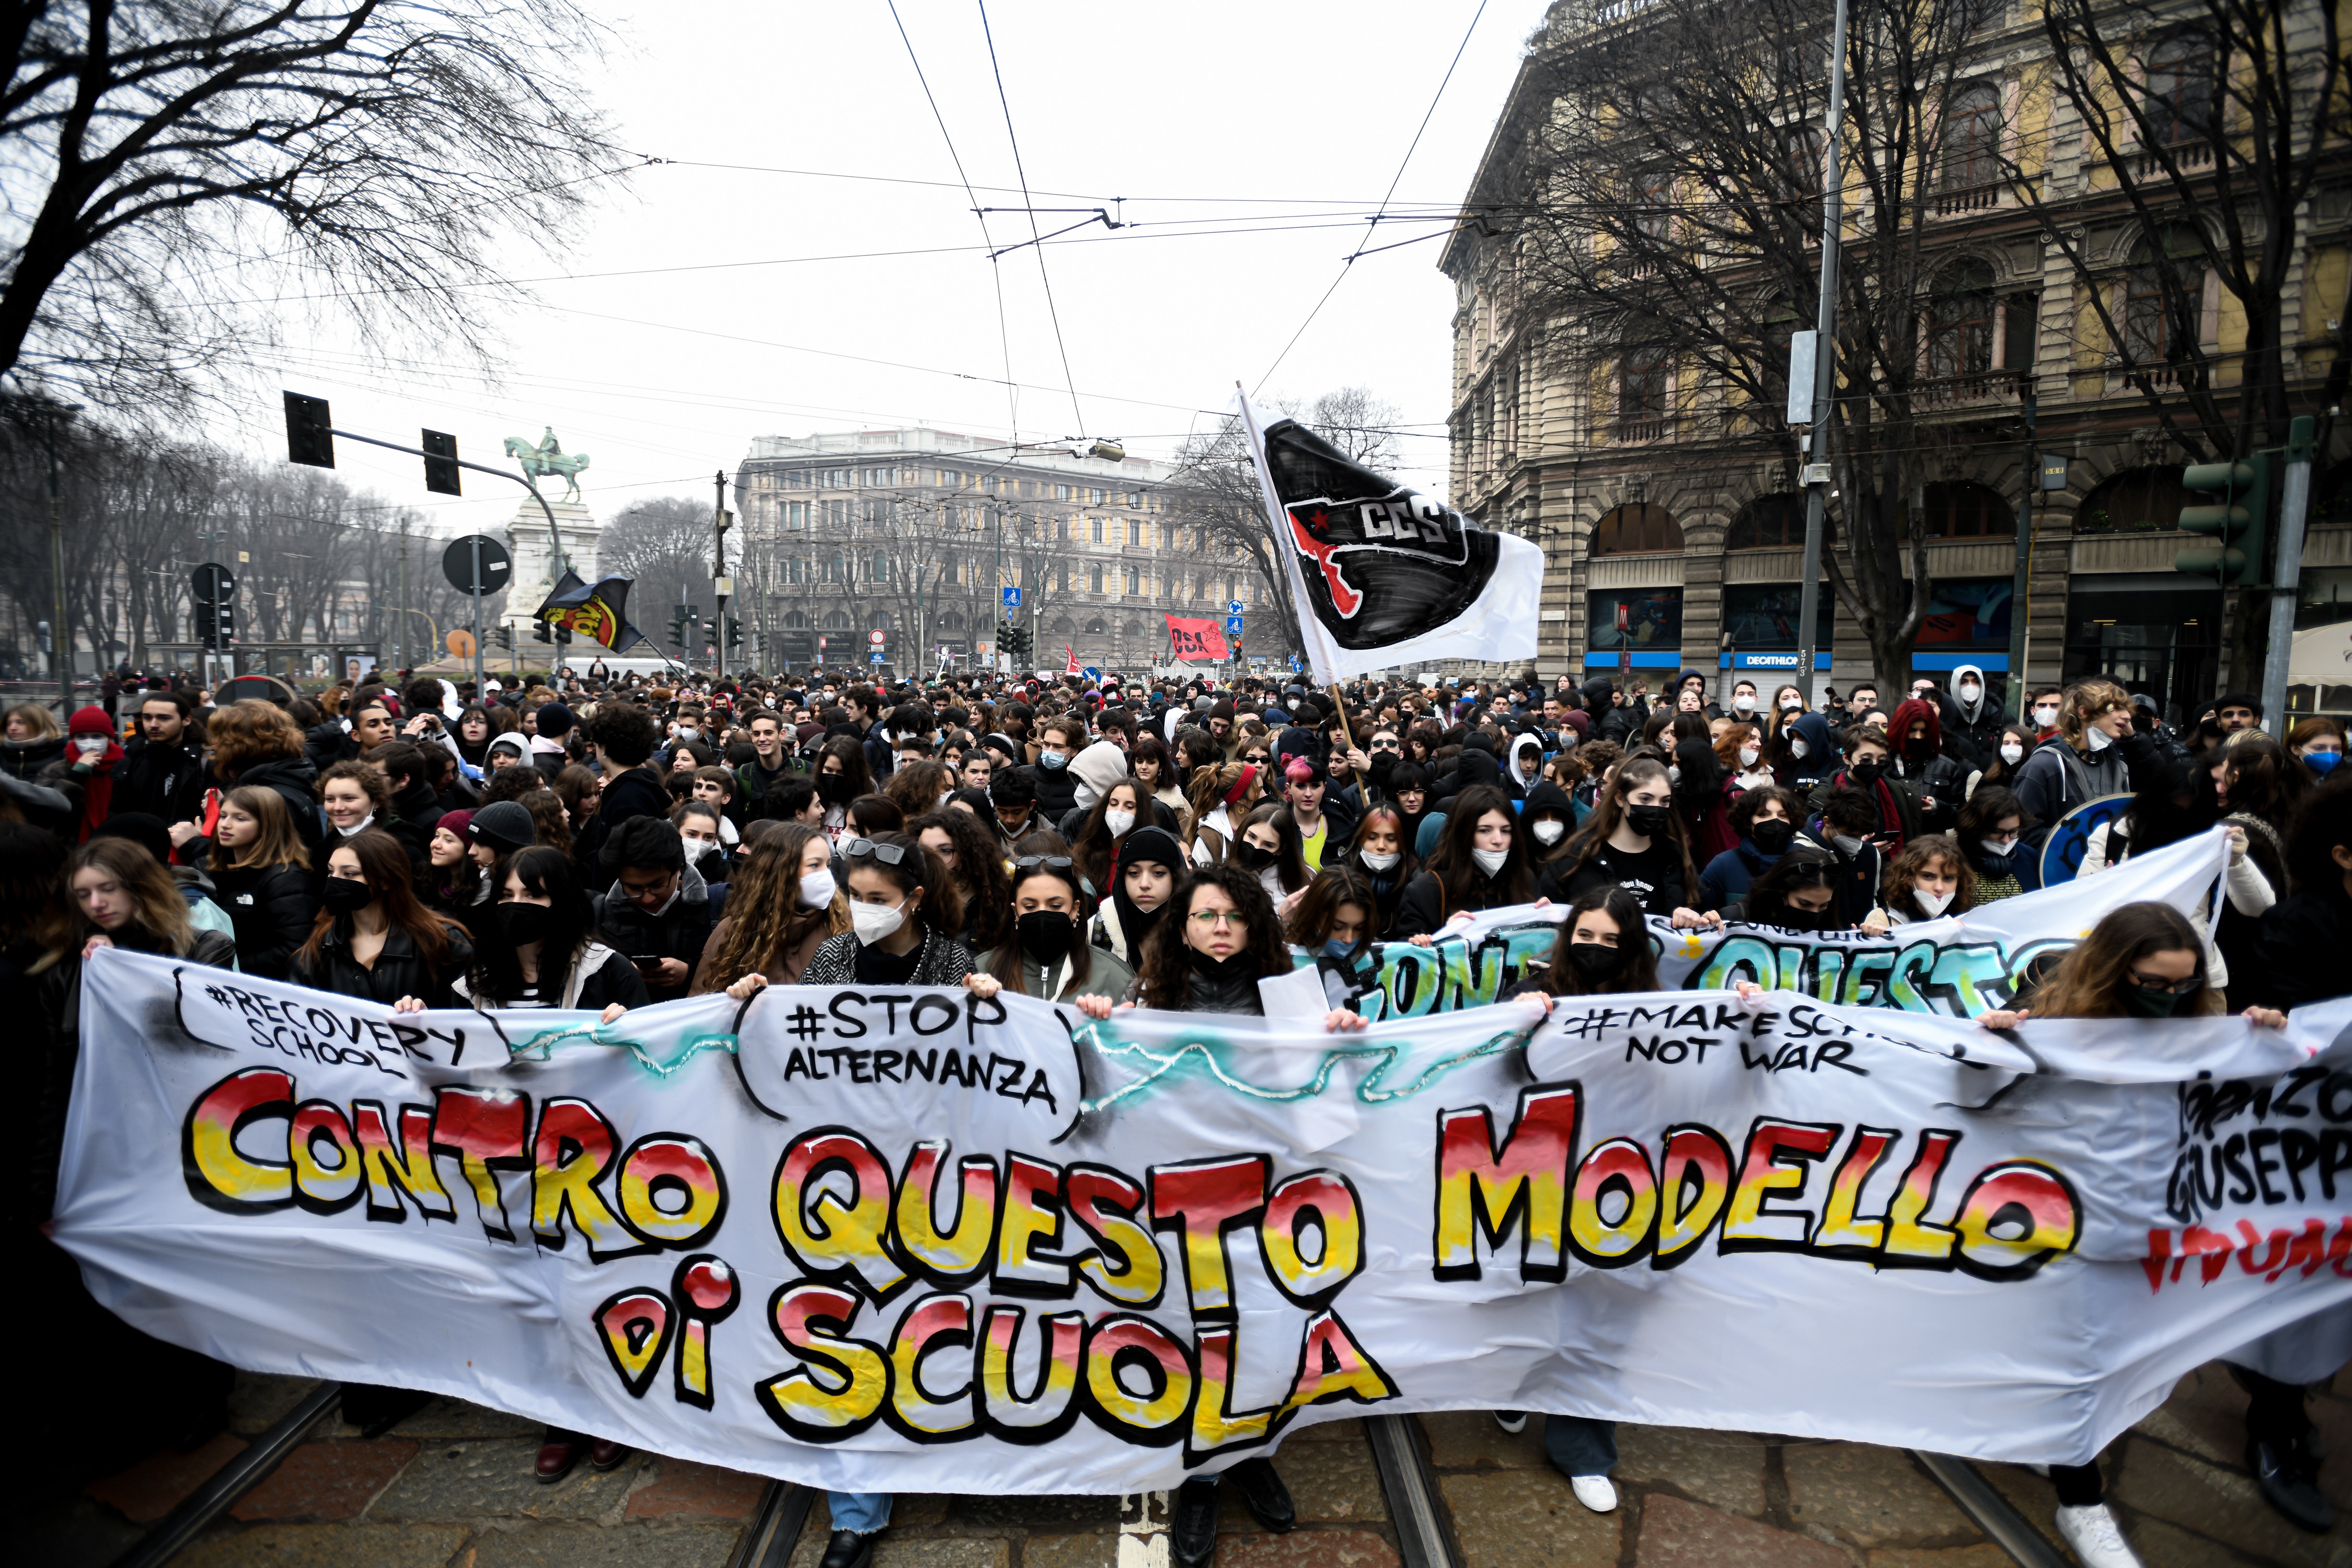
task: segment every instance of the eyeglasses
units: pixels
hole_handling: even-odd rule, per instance
[[[1205,930],[1244,923],[1244,918],[1239,910],[1204,910],[1190,912],[1188,919]]]
[[[2176,996],[2186,996],[2199,989],[2204,983],[2201,976],[2192,976],[2185,980],[2172,981],[2146,977],[2135,971],[2128,973],[2127,978],[2130,984],[2146,993]]]
[[[1012,863],[1016,873],[1026,873],[1040,868],[1055,871],[1069,871],[1075,868],[1075,862],[1071,858],[1059,856],[1031,856],[1017,858]]]
[[[1371,749],[1377,751],[1396,752],[1401,750],[1401,743],[1393,738],[1384,740],[1376,737],[1371,743]]]
[[[905,863],[908,853],[908,846],[882,843],[865,837],[856,837],[845,841],[840,849],[845,858],[873,858],[883,864],[896,867]]]

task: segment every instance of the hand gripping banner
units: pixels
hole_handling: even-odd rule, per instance
[[[1259,474],[1277,560],[1283,561],[1299,616],[1301,638],[1318,684],[1328,685],[1374,670],[1449,658],[1492,661],[1535,658],[1544,560],[1540,547],[1516,536],[1478,528],[1453,510],[1354,461],[1294,419],[1262,427],[1245,395],[1236,393],[1237,405]]]
[[[1499,1406],[1912,1446],[1993,1459],[2080,1461],[2158,1402],[2182,1372],[2252,1340],[2352,1312],[2352,1003],[2305,1010],[2282,1033],[2231,1019],[2022,1026],[2012,1042],[1960,1021],[1773,994],[1753,1005],[1717,990],[1561,1001],[1547,1019],[1524,1002],[1400,1018],[1349,1037],[1255,1017],[1124,1012],[1101,1026],[1028,997],[976,1003],[961,991],[771,987],[745,1006],[718,995],[646,1008],[604,1027],[585,1013],[408,1014],[182,963],[103,949],[86,966],[81,1041],[54,1230],[102,1302],[147,1331],[250,1368],[436,1391],[685,1458],[838,1489],[1106,1493],[1160,1488],[1276,1447],[1299,1425],[1369,1413]],[[2049,1058],[2165,1063],[2132,1083],[2059,1077]]]

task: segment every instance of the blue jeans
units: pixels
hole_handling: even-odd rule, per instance
[[[876,1533],[888,1526],[895,1494],[828,1491],[827,1498],[833,1528],[837,1531],[845,1530],[863,1535]]]
[[[1544,1417],[1543,1440],[1548,1458],[1560,1471],[1569,1477],[1609,1475],[1617,1461],[1613,1421],[1563,1415],[1548,1415]]]

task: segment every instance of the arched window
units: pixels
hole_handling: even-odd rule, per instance
[[[1075,630],[1074,623],[1066,616],[1055,618],[1048,629],[1054,636],[1070,636]]]
[[[1736,516],[1727,531],[1725,547],[1727,551],[1802,547],[1806,502],[1801,494],[1775,493],[1755,498]]]
[[[808,626],[808,618],[803,612],[797,610],[784,612],[780,624],[784,630],[805,630]]]
[[[2123,307],[2124,349],[2131,364],[2161,366],[2184,359],[2197,340],[2199,320],[2202,312],[2204,275],[2201,243],[2195,232],[2179,224],[2164,229],[2160,257],[2155,240],[2144,237],[2135,248],[2126,277]]]
[[[1979,483],[1963,481],[1955,483],[1932,483],[1924,487],[1925,521],[1928,537],[1943,539],[1997,537],[2015,537],[2015,508],[1996,490]]]
[[[824,622],[824,628],[828,631],[847,631],[850,626],[850,617],[844,612],[837,609],[827,614]]]
[[[2205,37],[2190,30],[2170,34],[2153,47],[2147,56],[2144,107],[2152,146],[2168,148],[2206,139],[2211,115],[2213,92],[2212,51]]]
[[[1107,623],[1099,617],[1087,619],[1083,629],[1086,635],[1097,636],[1106,634],[1108,630]]]
[[[1999,143],[2001,126],[2000,100],[1998,88],[1989,83],[1967,87],[1955,95],[1943,132],[1941,185],[1946,192],[1992,184],[1999,177]]]
[[[942,614],[939,618],[938,624],[940,630],[944,632],[961,632],[964,626],[964,619],[958,612],[949,611]]]
[[[1950,379],[1986,374],[1990,370],[1994,306],[1992,268],[1979,260],[1967,260],[1947,269],[1935,283],[1928,311],[1928,374],[1936,379]]]
[[[1594,526],[1591,552],[1595,557],[1615,554],[1675,552],[1684,549],[1683,531],[1664,508],[1641,503],[1632,503],[1616,508],[1603,514]]]
[[[2104,480],[2085,497],[2074,514],[2076,533],[2119,533],[2174,531],[2179,528],[2179,515],[2183,507],[2195,503],[2180,485],[2182,469],[2177,465],[2130,468]]]
[[[891,614],[886,610],[874,610],[869,616],[869,628],[888,632],[893,628],[894,622]]]

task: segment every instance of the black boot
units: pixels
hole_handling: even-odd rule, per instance
[[[1174,1502],[1171,1533],[1171,1553],[1174,1568],[1206,1568],[1215,1555],[1220,1493],[1218,1476],[1189,1478],[1179,1489]]]
[[[2325,1533],[2332,1528],[2336,1517],[2335,1510],[2315,1483],[2316,1465],[2301,1442],[2276,1443],[2255,1437],[2248,1442],[2247,1461],[2263,1498],[2279,1513],[2299,1528],[2314,1533]]]
[[[1293,1499],[1268,1458],[1259,1457],[1243,1459],[1225,1472],[1234,1482],[1246,1509],[1263,1528],[1273,1533],[1289,1532],[1297,1524]]]
[[[871,1536],[845,1530],[836,1530],[832,1533],[827,1548],[820,1561],[819,1568],[870,1568],[873,1553],[873,1541]]]

